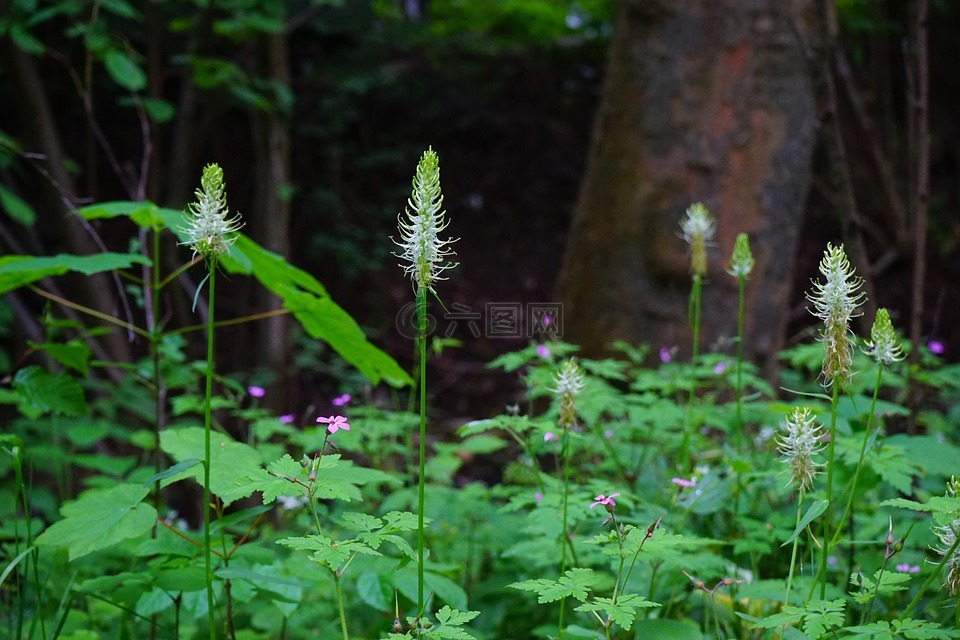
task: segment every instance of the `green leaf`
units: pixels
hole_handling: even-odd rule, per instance
[[[227,505],[239,499],[249,496],[254,490],[247,479],[250,475],[260,470],[261,459],[259,453],[248,445],[234,441],[230,436],[220,433],[211,433],[210,489]],[[187,427],[178,429],[166,429],[160,434],[161,449],[178,462],[204,458],[204,429],[199,427]],[[162,481],[162,487],[186,478],[193,478],[202,484],[203,478],[203,465],[196,465]]]
[[[223,579],[228,579],[235,580],[239,579],[246,580],[256,585],[266,582],[286,586],[291,586],[303,588],[307,585],[291,579],[272,576],[246,569],[230,567],[224,567],[217,570],[214,574]]]
[[[144,108],[151,120],[157,123],[165,123],[170,121],[175,117],[176,113],[175,107],[169,102],[160,98],[146,98],[142,100]]]
[[[88,376],[91,352],[88,346],[80,340],[71,340],[65,343],[51,343],[39,344],[29,341],[30,346],[36,350],[46,352],[55,360],[62,365],[72,369],[86,377]]]
[[[877,595],[885,595],[907,589],[907,583],[911,581],[911,574],[878,570],[874,574],[872,579],[854,572],[850,577],[850,584],[860,588],[858,592],[853,593],[854,600],[860,604],[865,604]]]
[[[26,227],[33,226],[36,219],[36,214],[30,205],[16,194],[0,184],[0,208],[4,209],[12,220]]]
[[[60,510],[64,519],[53,524],[37,538],[36,545],[43,547],[67,547],[71,561],[93,552],[107,548],[124,540],[144,535],[153,527],[157,514],[153,507],[142,503],[143,498],[148,494],[148,488],[134,484],[121,484],[105,489],[98,489],[85,492],[77,500],[65,503]]]
[[[703,640],[703,635],[697,627],[688,621],[683,621],[664,619],[646,619],[636,621],[635,638],[655,638],[659,640]]]
[[[475,611],[462,612],[449,606],[445,606],[436,613],[436,616],[440,626],[430,630],[426,634],[428,638],[446,639],[453,640],[471,640],[475,637],[460,627],[478,616],[481,612]]]
[[[566,571],[558,580],[542,579],[528,580],[507,585],[511,588],[528,591],[532,591],[538,594],[538,602],[542,604],[556,601],[566,597],[572,597],[584,603],[589,591],[601,581],[590,568],[574,568]]]
[[[18,371],[13,377],[12,388],[20,394],[21,406],[33,414],[52,413],[72,417],[84,416],[88,412],[82,388],[76,380],[65,374],[51,374],[36,366],[29,366]]]
[[[358,540],[334,541],[330,537],[319,535],[286,538],[276,541],[279,545],[298,550],[314,551],[309,559],[337,572],[354,554],[361,554],[377,556],[382,555]]]
[[[189,469],[198,464],[202,464],[202,460],[198,458],[190,458],[177,463],[164,471],[154,474],[151,478],[144,482],[144,486],[148,486],[157,481],[166,479],[177,475]]]
[[[589,602],[576,607],[576,611],[595,612],[602,612],[612,621],[627,631],[631,629],[634,620],[638,609],[656,607],[661,606],[636,594],[628,594],[620,597],[616,603],[611,598],[595,597]]]
[[[104,55],[103,61],[107,71],[113,80],[122,87],[131,91],[139,91],[146,87],[146,76],[137,64],[125,53],[117,49],[108,49]]]
[[[62,274],[73,271],[88,275],[112,270],[129,268],[135,264],[151,264],[150,260],[142,255],[109,252],[87,256],[78,256],[66,254],[60,254],[50,257],[40,257],[25,255],[12,255],[0,257],[0,294],[37,281],[43,278]]]
[[[811,522],[824,513],[829,503],[827,500],[817,500],[808,509],[797,525],[795,529],[788,539],[782,543],[781,547],[793,542],[797,537]]]

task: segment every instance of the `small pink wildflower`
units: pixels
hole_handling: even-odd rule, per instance
[[[945,350],[944,344],[940,341],[936,340],[932,340],[927,343],[927,347],[930,352],[935,355],[942,355]]]
[[[598,505],[604,505],[608,511],[612,511],[612,508],[616,506],[616,502],[612,499],[620,495],[619,491],[606,496],[604,494],[600,494],[595,497],[594,502],[589,505],[591,509]]]
[[[290,424],[294,422],[295,418],[294,414],[285,414],[280,416],[279,420],[281,424]]]
[[[537,491],[536,493],[535,491],[534,498],[537,503],[538,502],[542,501],[543,496],[541,492]]]
[[[686,488],[691,488],[696,486],[696,480],[694,479],[687,480],[679,477],[675,477],[671,479],[671,482],[681,487]]]
[[[670,362],[672,358],[670,350],[666,347],[662,347],[659,352],[659,356],[661,363],[666,363]]]
[[[536,352],[540,357],[545,359],[549,359],[551,354],[547,346],[541,344],[536,346]]]
[[[252,385],[247,387],[247,391],[250,396],[254,398],[262,398],[266,395],[266,390],[261,387]]]
[[[611,429],[608,429],[604,430],[603,434],[606,439],[609,439],[613,437],[614,433],[615,432]]]
[[[725,364],[722,362],[718,362],[715,366],[713,370],[715,375],[719,375],[722,374],[725,369]]]
[[[350,431],[350,426],[347,422],[347,418],[337,415],[338,416],[322,417],[318,417],[316,421],[319,423],[323,423],[327,424],[327,431],[331,434],[333,434],[342,429],[343,430]]]
[[[920,571],[920,567],[917,565],[911,565],[908,563],[903,563],[901,564],[897,564],[895,568],[897,571],[909,573],[917,573]]]
[[[546,432],[543,437],[545,443],[556,439],[556,435],[554,433],[550,432]]]
[[[348,403],[352,398],[350,394],[345,393],[337,397],[332,400],[332,404],[337,407],[340,407]]]

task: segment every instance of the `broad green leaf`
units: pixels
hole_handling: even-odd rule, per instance
[[[202,460],[198,458],[190,458],[177,463],[164,471],[154,474],[151,478],[144,482],[144,486],[148,486],[157,481],[166,479],[177,475],[189,469],[198,464],[202,464]]]
[[[16,194],[0,184],[0,208],[4,209],[11,219],[20,224],[28,227],[34,225],[36,218],[36,214],[30,205]]]
[[[83,394],[83,389],[76,380],[65,374],[51,374],[36,366],[29,366],[18,371],[14,376],[12,382],[13,389],[19,393],[21,399],[20,406],[36,416],[45,413],[52,413],[72,417],[84,416],[87,412],[87,406]]]
[[[785,546],[793,542],[797,537],[808,525],[825,511],[829,503],[827,500],[817,500],[808,509],[797,525],[790,537],[780,546]]]
[[[566,597],[572,597],[584,603],[589,591],[600,582],[600,578],[591,569],[585,568],[574,568],[568,570],[558,580],[544,579],[537,579],[518,582],[508,585],[511,588],[534,592],[538,594],[538,602],[542,604],[556,601]]]
[[[108,49],[104,55],[103,61],[107,71],[113,80],[122,87],[131,91],[139,91],[146,87],[146,76],[140,67],[125,53],[117,49]]]
[[[109,488],[86,491],[76,500],[65,503],[60,510],[64,519],[53,524],[37,538],[36,545],[43,547],[67,547],[70,560],[74,560],[90,553],[107,548],[123,540],[144,535],[153,527],[157,514],[153,507],[141,502],[148,493],[148,489],[140,485],[130,484],[121,484]]]
[[[129,268],[135,264],[150,264],[150,259],[136,254],[114,253],[109,252],[87,256],[79,256],[64,254],[48,257],[40,257],[25,255],[12,255],[0,257],[0,294],[32,283],[46,277],[60,275],[73,271],[88,275],[112,270]]]
[[[235,441],[227,435],[220,433],[211,433],[211,446],[210,488],[226,505],[248,496],[254,491],[247,479],[249,475],[260,470],[261,458],[258,452],[250,446]],[[204,429],[199,427],[184,427],[186,428],[164,430],[160,435],[161,449],[178,462],[204,458]],[[193,478],[202,484],[203,478],[203,465],[197,465],[162,481],[161,486],[166,486],[174,482],[187,478]]]

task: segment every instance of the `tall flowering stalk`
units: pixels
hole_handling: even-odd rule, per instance
[[[823,447],[819,442],[820,434],[820,426],[816,424],[810,409],[805,406],[792,409],[784,423],[784,432],[778,436],[778,449],[782,457],[782,461],[788,465],[790,470],[789,486],[793,486],[798,493],[796,523],[800,525],[803,502],[806,490],[810,488],[822,464],[815,461],[814,456],[822,452]],[[789,598],[796,562],[799,534],[793,540],[790,567],[784,604],[789,604]]]
[[[714,220],[709,211],[703,204],[698,202],[690,206],[686,212],[686,217],[680,222],[684,240],[690,245],[692,282],[692,287],[689,301],[688,314],[693,333],[691,367],[690,396],[688,400],[684,432],[680,453],[681,462],[687,457],[692,427],[691,420],[691,410],[696,393],[697,375],[697,367],[701,313],[701,299],[702,281],[707,271],[706,245],[713,238],[716,228]]]
[[[563,476],[562,480],[563,492],[562,498],[561,561],[560,570],[561,576],[566,569],[567,553],[568,545],[572,550],[572,543],[568,534],[568,504],[570,441],[570,431],[576,424],[577,410],[575,400],[584,387],[584,374],[573,358],[564,362],[556,377],[553,391],[559,399],[559,414],[558,425],[562,434],[561,452]],[[562,637],[565,603],[565,599],[561,599],[558,626],[558,637]],[[603,504],[613,504],[612,498],[609,503]]]
[[[745,300],[745,284],[753,269],[755,261],[750,249],[748,236],[744,233],[739,233],[736,239],[728,269],[728,273],[737,279],[738,285],[737,345],[736,376],[736,392],[737,396],[735,445],[738,456],[742,453],[742,430],[743,426],[742,411],[742,373],[743,351],[743,335]]]
[[[213,574],[211,552],[210,512],[211,502],[210,488],[211,446],[211,409],[214,343],[215,298],[216,267],[218,260],[236,240],[236,233],[242,225],[239,215],[231,217],[228,209],[222,169],[216,164],[209,164],[203,169],[200,188],[195,191],[196,201],[188,205],[188,224],[182,230],[188,239],[183,243],[191,247],[195,254],[202,257],[207,268],[209,284],[207,338],[207,357],[205,374],[204,429],[205,434],[204,453],[204,497],[203,501],[204,527],[204,554],[209,638],[216,638],[216,627],[213,591]]]
[[[410,275],[414,286],[417,315],[420,422],[418,496],[418,616],[423,614],[424,606],[424,528],[426,429],[426,300],[428,292],[435,294],[434,282],[445,279],[439,274],[458,265],[448,259],[454,253],[447,246],[456,240],[439,238],[448,225],[442,206],[443,199],[440,186],[439,159],[431,147],[421,157],[414,176],[412,193],[405,211],[407,217],[398,216],[400,242],[394,241],[402,250],[398,255],[405,273]]]
[[[866,449],[871,436],[878,394],[884,369],[903,359],[904,355],[899,343],[888,312],[884,307],[877,310],[874,323],[871,329],[871,339],[865,345],[863,351],[877,362],[877,375],[860,453],[843,515],[839,522],[845,523],[851,510],[856,488],[863,465]],[[831,542],[831,546],[836,545],[843,527],[838,527]]]
[[[812,313],[823,321],[820,338],[824,351],[822,370],[822,381],[824,388],[832,390],[831,417],[829,436],[826,494],[827,507],[823,523],[823,543],[820,560],[820,598],[825,598],[827,557],[830,549],[830,525],[837,410],[840,389],[845,387],[852,377],[853,342],[850,329],[850,320],[857,315],[856,308],[865,300],[865,294],[859,290],[863,282],[850,264],[842,246],[836,247],[828,243],[819,267],[825,281],[816,281],[806,298],[813,304]]]

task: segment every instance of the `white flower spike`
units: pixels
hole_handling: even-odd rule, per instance
[[[201,188],[195,191],[196,201],[188,205],[189,220],[187,226],[181,229],[189,238],[183,243],[192,247],[195,253],[201,255],[209,261],[227,252],[229,248],[236,240],[236,233],[242,226],[239,214],[230,219],[226,201],[225,186],[223,182],[223,170],[216,164],[209,164],[203,170],[201,181]]]

